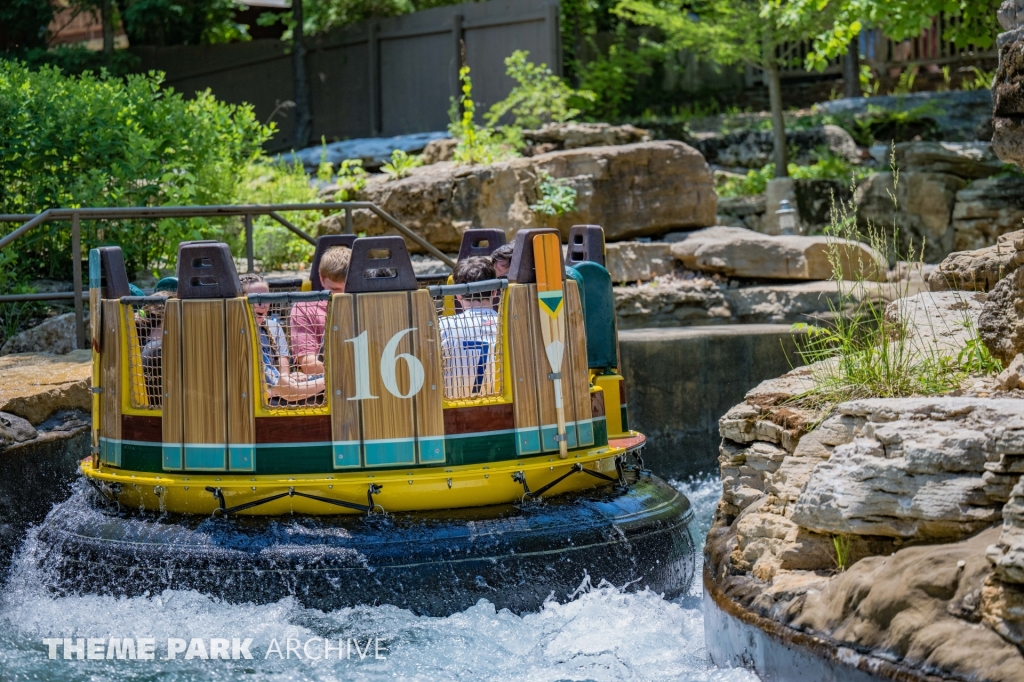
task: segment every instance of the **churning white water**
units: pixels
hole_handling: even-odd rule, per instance
[[[483,601],[468,610],[446,618],[419,617],[391,606],[365,607],[328,612],[306,609],[289,598],[270,605],[233,605],[193,592],[172,591],[136,598],[85,596],[55,598],[43,589],[24,551],[0,597],[0,682],[90,682],[117,680],[176,682],[243,680],[258,682],[361,680],[686,680],[757,681],[753,674],[740,670],[720,670],[706,664],[699,567],[695,584],[688,595],[670,602],[651,592],[626,593],[607,585],[589,587],[585,580],[579,596],[568,604],[549,603],[538,613],[517,616]],[[701,546],[721,489],[716,479],[706,478],[673,484],[689,497],[698,516],[692,532]],[[154,660],[118,660],[129,637],[134,645],[152,639]],[[63,638],[74,644],[82,637],[86,657],[91,637],[99,660],[64,660]],[[234,640],[236,660],[203,660],[217,640]],[[171,639],[185,651],[166,661]],[[252,659],[244,658],[244,640],[251,639],[247,650]],[[329,660],[324,659],[324,641],[329,642]],[[118,638],[121,648],[111,647],[111,638]]]

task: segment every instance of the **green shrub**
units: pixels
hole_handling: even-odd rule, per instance
[[[407,176],[412,169],[422,165],[422,159],[417,155],[411,156],[404,151],[395,149],[392,154],[391,161],[382,165],[381,171],[390,177],[388,179],[395,180],[400,179]]]
[[[68,77],[52,66],[33,71],[18,62],[0,61],[0,213],[37,213],[52,207],[152,206],[232,203],[245,166],[261,155],[261,146],[274,131],[256,120],[250,107],[220,103],[207,90],[188,101],[172,90],[161,88],[161,74],[135,75],[122,80],[89,74]],[[215,236],[220,225],[205,218],[82,222],[83,249],[109,243],[121,245],[130,272],[172,261],[179,241]],[[8,280],[22,281],[40,277],[71,279],[69,224],[45,223],[1,253],[10,260],[0,264]]]
[[[48,65],[57,67],[66,75],[78,75],[88,71],[98,73],[102,70],[113,76],[123,76],[137,70],[140,63],[139,58],[126,50],[116,50],[109,55],[79,46],[61,46],[53,48],[34,48],[15,55],[30,68],[35,69]]]
[[[512,125],[517,128],[536,129],[549,122],[563,122],[576,118],[580,113],[580,109],[570,106],[570,102],[593,104],[596,98],[593,92],[585,90],[574,90],[544,64],[536,65],[528,61],[529,51],[517,50],[505,59],[506,74],[517,83],[505,99],[493,105],[485,116],[487,126],[496,127],[500,120],[510,113],[513,118]]]
[[[506,159],[518,157],[522,142],[520,132],[511,126],[506,131],[498,131],[489,127],[477,125],[475,121],[475,104],[472,98],[472,84],[469,66],[463,66],[459,72],[462,94],[459,99],[463,114],[458,114],[458,106],[453,102],[449,132],[459,141],[453,153],[453,159],[456,163],[467,164],[487,164]]]
[[[233,21],[237,5],[231,0],[127,0],[122,15],[125,31],[131,45],[190,45],[222,43],[248,39],[247,27]]]
[[[615,40],[606,53],[582,67],[580,75],[580,87],[594,95],[590,102],[580,102],[575,105],[581,108],[589,119],[605,121],[619,120],[641,80],[653,75],[655,59],[663,54],[662,50],[652,43],[641,40],[638,46],[630,44],[626,23],[620,23],[616,29]]]
[[[559,216],[574,211],[576,207],[577,190],[569,184],[568,179],[556,179],[542,169],[539,173],[538,194],[538,202],[529,206],[532,211],[550,216]]]
[[[249,164],[243,171],[235,203],[260,204],[314,203],[319,201],[317,190],[310,182],[301,162],[297,158],[290,162],[272,162],[262,159]],[[253,221],[254,251],[257,260],[261,261],[263,271],[282,269],[295,264],[310,261],[314,247],[308,242],[296,235],[268,216],[256,216]],[[316,222],[323,217],[320,213],[312,211],[283,212],[282,216],[309,234],[315,232]],[[241,244],[234,244],[237,256],[242,254]]]
[[[825,179],[857,184],[873,172],[870,167],[853,165],[841,157],[822,151],[814,164],[801,166],[791,163],[787,166],[790,177],[797,180],[804,179]],[[775,165],[770,163],[760,169],[750,169],[743,178],[727,178],[717,186],[718,195],[724,197],[745,196],[761,194],[766,191],[768,181],[775,177]]]

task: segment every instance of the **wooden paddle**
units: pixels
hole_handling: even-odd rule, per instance
[[[561,379],[565,344],[564,298],[560,240],[557,235],[548,233],[534,236],[533,241],[541,331],[546,354],[551,371],[550,377],[554,383],[554,391],[557,420],[557,437],[560,458],[567,458],[567,441]]]

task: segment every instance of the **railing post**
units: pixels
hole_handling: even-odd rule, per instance
[[[247,273],[254,273],[254,253],[253,232],[252,215],[247,213],[244,218],[246,245],[247,269]]]
[[[353,234],[353,222],[351,210],[347,205],[344,209],[345,223],[345,234]]]
[[[72,241],[74,308],[75,316],[76,349],[85,349],[85,336],[84,313],[82,297],[82,282],[80,217],[77,211],[72,214]]]

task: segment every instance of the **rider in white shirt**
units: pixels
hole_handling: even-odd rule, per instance
[[[493,290],[467,295],[456,295],[463,311],[457,314],[441,317],[439,321],[444,363],[445,396],[451,399],[468,398],[494,394],[498,369],[495,362],[497,355],[497,345],[500,341],[498,313],[493,308]],[[495,279],[495,271],[489,257],[471,257],[458,262],[452,276],[455,285]]]

